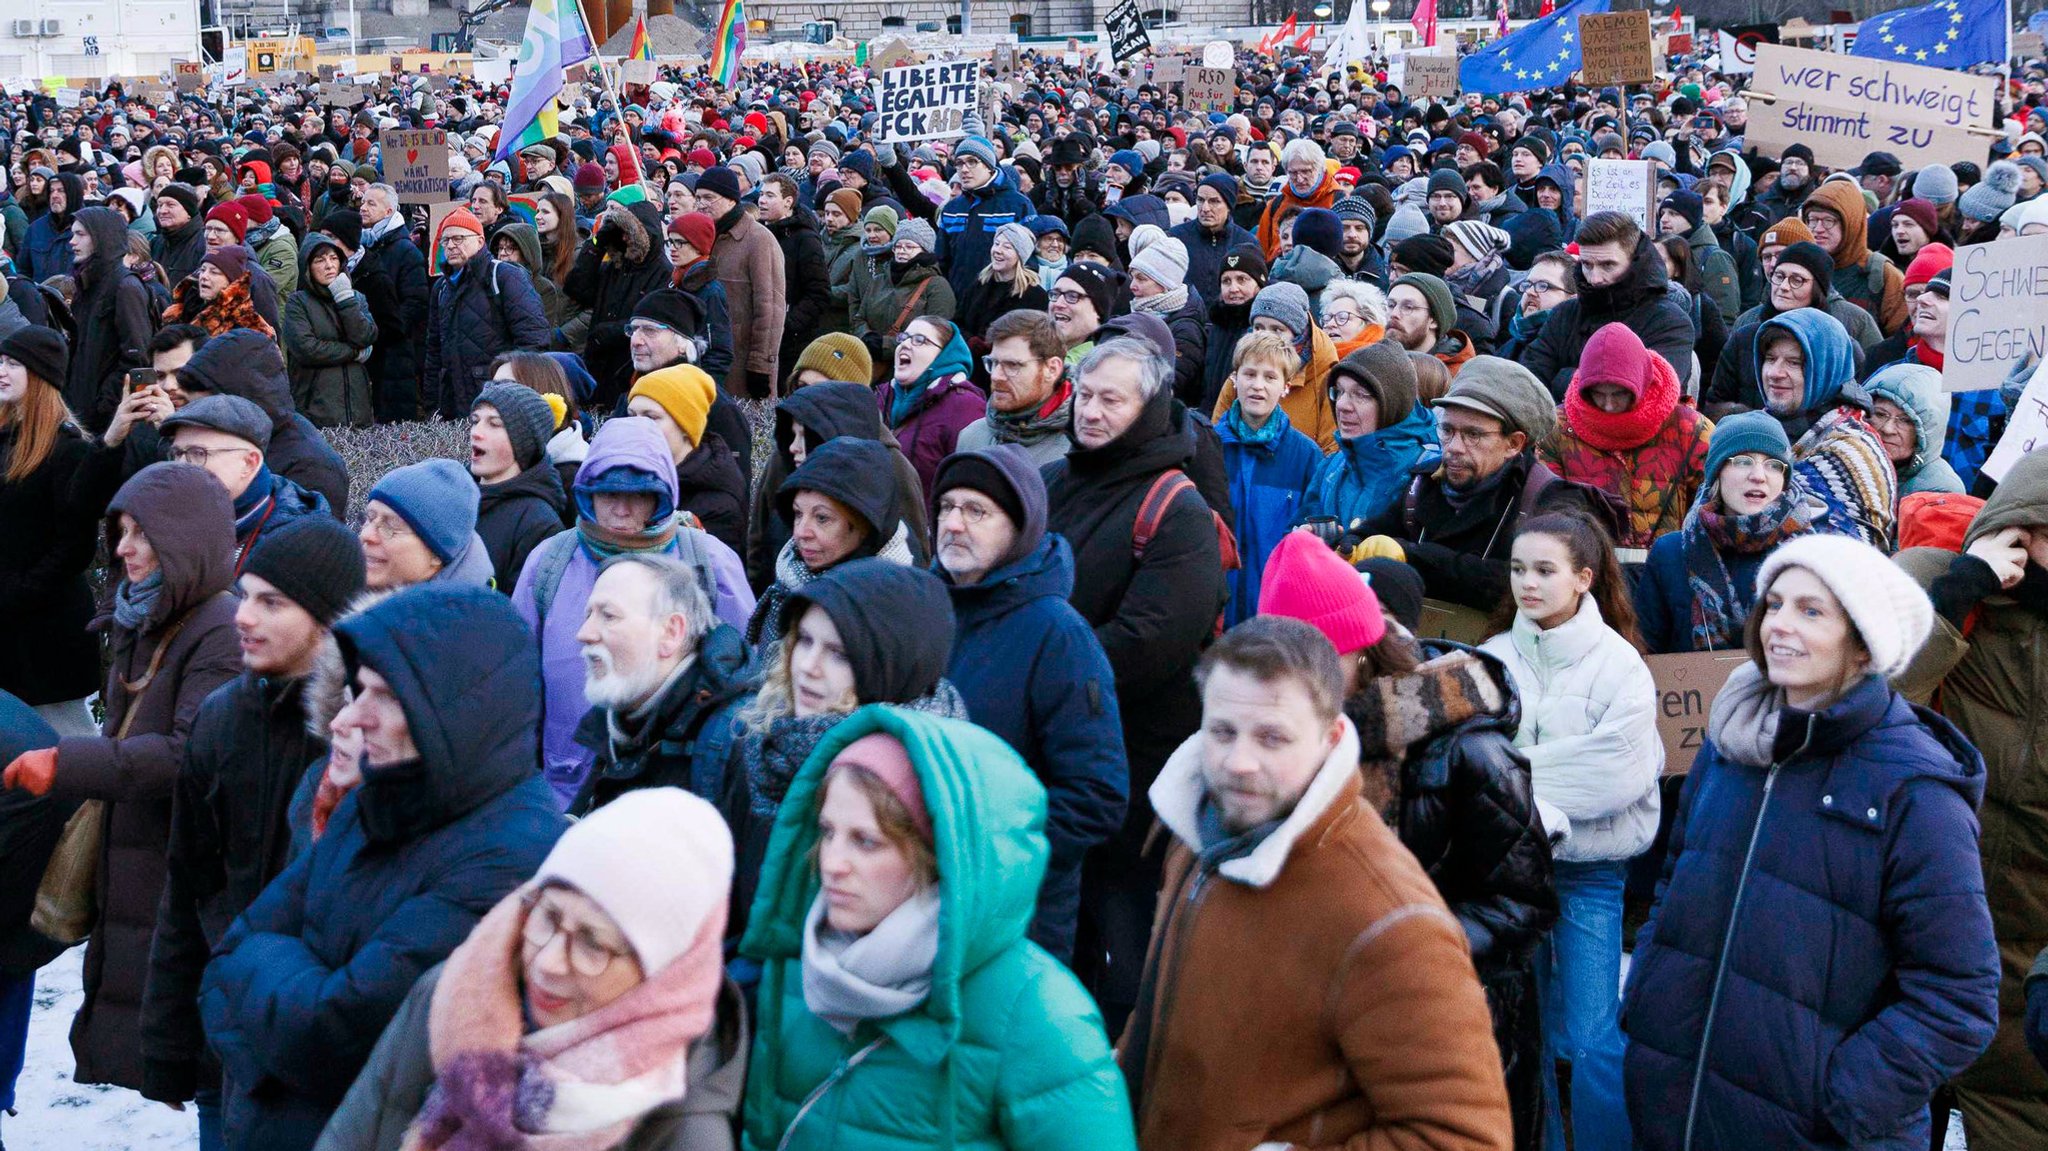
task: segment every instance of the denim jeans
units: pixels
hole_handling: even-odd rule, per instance
[[[33,1003],[34,977],[32,973],[24,976],[0,976],[0,1110],[14,1110],[16,1082],[25,1065],[25,1050]]]
[[[1566,1146],[1554,1061],[1562,1058],[1571,1064],[1571,1110],[1574,1151],[1627,1151],[1633,1145],[1622,1090],[1624,1042],[1618,1023],[1624,894],[1627,871],[1626,861],[1554,864],[1554,884],[1561,914],[1536,960],[1545,1032],[1546,1145],[1560,1151]]]
[[[195,1091],[194,1105],[197,1115],[200,1151],[226,1151],[222,1123],[222,1097],[220,1088],[201,1088]]]

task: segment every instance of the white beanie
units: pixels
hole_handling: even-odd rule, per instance
[[[1790,566],[1807,570],[1822,582],[1843,606],[1871,659],[1871,669],[1889,680],[1904,671],[1928,638],[1933,626],[1933,607],[1927,595],[1907,573],[1879,550],[1850,536],[1813,533],[1795,538],[1768,554],[1757,576],[1757,597],[1761,601],[1778,575]]]
[[[1149,245],[1141,252],[1135,253],[1130,264],[1132,272],[1141,272],[1170,292],[1183,286],[1188,273],[1189,259],[1185,245],[1178,238],[1164,237]]]
[[[535,886],[559,881],[592,899],[610,917],[633,948],[645,974],[650,978],[688,950],[715,914],[722,934],[734,868],[734,845],[726,823],[711,804],[679,788],[661,787],[629,791],[572,825],[555,844],[533,880]]]

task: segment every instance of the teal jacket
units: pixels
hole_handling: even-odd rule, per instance
[[[755,1046],[746,1094],[744,1144],[749,1151],[1010,1149],[1014,1151],[1136,1151],[1127,1091],[1093,1004],[1071,972],[1025,938],[1048,857],[1044,789],[1007,743],[977,726],[877,705],[863,708],[828,732],[796,775],[781,806],[742,951],[763,962]],[[843,1035],[806,1008],[800,955],[804,918],[820,887],[813,852],[822,779],[835,754],[854,740],[880,730],[900,739],[916,767],[933,823],[941,891],[939,942],[929,998],[919,1008]]]

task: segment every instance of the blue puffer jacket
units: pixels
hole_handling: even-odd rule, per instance
[[[1025,222],[1036,214],[1030,198],[1018,191],[1010,175],[1000,167],[990,181],[980,188],[964,192],[943,204],[938,217],[938,259],[957,300],[966,298],[983,268],[987,266],[995,234],[1004,224]]]
[[[1710,742],[1702,749],[1684,786],[1657,904],[1638,937],[1623,1007],[1628,1108],[1638,1147],[1648,1151],[1745,1147],[1919,1151],[1928,1145],[1927,1099],[1989,1045],[1996,1030],[1999,968],[1978,851],[1977,807],[1987,782],[1983,759],[1946,719],[1908,703],[1873,674],[1822,713],[1782,709],[1769,766],[1738,763]],[[1708,731],[1721,734],[1729,702],[1760,690],[1755,665],[1743,665],[1717,700]]]
[[[1226,627],[1255,615],[1264,562],[1282,538],[1302,517],[1307,493],[1324,458],[1314,440],[1292,428],[1285,411],[1276,407],[1269,420],[1281,424],[1278,434],[1263,444],[1242,441],[1236,425],[1236,406],[1215,426],[1222,443],[1236,517],[1236,536],[1242,567],[1228,574],[1230,597],[1226,607]]]
[[[515,268],[508,273],[499,269],[498,262],[479,252],[457,273],[444,274],[433,284],[428,321],[423,402],[446,419],[465,419],[490,372],[490,364],[498,354],[516,350],[539,352],[547,350],[552,333],[531,278]]]
[[[1338,439],[1336,450],[1322,459],[1307,494],[1302,516],[1333,516],[1344,526],[1358,519],[1370,520],[1387,510],[1401,494],[1413,469],[1440,454],[1434,418],[1429,408],[1418,405],[1399,423],[1363,436]]]
[[[1081,862],[1087,849],[1110,838],[1123,824],[1128,796],[1128,772],[1112,669],[1093,630],[1068,602],[1074,583],[1073,553],[1063,537],[1048,533],[1035,551],[968,586],[949,585],[957,629],[947,678],[962,692],[970,719],[1008,742],[1047,789],[1046,834],[1052,849],[1029,937],[1064,962],[1071,958],[1079,898]]]
[[[541,678],[532,634],[504,597],[494,591],[435,583],[407,589],[338,624],[334,632],[350,675],[364,665],[382,674],[403,706],[419,760],[365,772],[365,781],[338,804],[319,838],[282,873],[232,926],[204,975],[200,1003],[206,1034],[223,1067],[226,1144],[235,1151],[301,1151],[311,1147],[420,973],[444,959],[491,907],[535,872],[566,824],[537,768]]]

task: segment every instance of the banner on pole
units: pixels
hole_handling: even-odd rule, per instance
[[[981,61],[976,59],[919,64],[883,70],[879,75],[877,91],[877,141],[884,143],[957,137],[965,134],[964,119],[975,104]]]
[[[1106,14],[1105,23],[1112,58],[1119,64],[1134,59],[1151,50],[1151,43],[1136,0],[1122,0]]]

